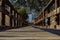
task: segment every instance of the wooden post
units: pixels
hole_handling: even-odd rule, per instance
[[[5,1],[7,0],[2,0],[2,25],[4,28],[5,24]]]
[[[10,7],[10,15],[11,13],[10,18],[10,25],[12,28],[12,9]]]
[[[17,12],[15,17],[16,17],[15,19],[16,21],[15,20],[16,24],[16,26],[17,28]]]
[[[45,19],[46,15],[45,17],[45,11],[43,11],[44,21],[43,19],[44,23],[43,23],[45,27],[46,22],[45,24]]]
[[[44,14],[45,18],[45,22],[47,19],[46,17],[48,16],[48,7],[45,11],[45,16]],[[47,24],[48,23],[45,23],[46,29],[48,27]]]
[[[59,8],[60,4],[59,5],[60,1],[60,0],[55,0],[55,9]],[[57,16],[56,21],[59,26],[60,22],[59,24],[60,21],[60,17],[59,19],[60,14],[60,13],[55,16]],[[57,9],[56,12],[57,14]]]
[[[16,12],[14,10],[14,27],[16,27]]]
[[[2,19],[2,17],[2,6],[1,8],[2,4],[2,0],[0,0],[0,13],[1,11],[0,15]],[[2,22],[2,20],[1,18],[0,21],[0,27],[2,24],[1,20]]]
[[[18,16],[18,28],[19,26],[19,14]]]
[[[14,10],[12,10],[12,26],[14,29]]]
[[[55,0],[55,9],[57,9],[57,0]]]
[[[50,6],[47,8],[48,15],[50,13]],[[50,28],[50,25],[48,25],[48,28]],[[49,20],[49,22],[52,22]],[[50,18],[50,19],[52,19]]]
[[[2,0],[0,0],[0,7],[2,4]]]
[[[50,16],[48,19],[48,25],[50,25]]]
[[[18,26],[18,12],[17,14],[17,28]]]
[[[59,9],[59,26],[60,24],[60,8]],[[60,7],[60,0],[58,1],[59,3],[58,2],[59,6]]]
[[[59,9],[59,13],[57,16],[58,20],[57,21],[58,25],[60,25],[60,8],[59,8],[60,6],[60,0],[57,0],[57,6]]]
[[[60,24],[60,0],[57,0],[57,6],[59,9],[59,26]]]
[[[57,0],[57,7],[60,7],[60,0]]]

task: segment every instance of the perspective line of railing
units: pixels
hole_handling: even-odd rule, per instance
[[[20,26],[19,22],[20,24],[19,18],[20,20],[19,12],[18,14],[17,9],[16,11],[14,7],[9,0],[0,0],[0,15],[1,13],[0,22],[0,26],[3,27],[7,27],[5,26],[10,27],[19,27]]]

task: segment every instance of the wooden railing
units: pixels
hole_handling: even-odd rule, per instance
[[[60,20],[60,0],[50,0],[50,2],[42,9],[42,11],[40,12],[40,14],[33,24],[34,23],[35,25],[43,25],[43,26],[46,26],[46,20],[48,25],[51,25],[51,20],[53,17],[55,17],[55,20],[57,24],[55,26],[57,25],[60,24],[60,21],[57,21],[57,19],[56,18],[58,18],[58,20]],[[52,6],[54,7],[52,8]],[[59,17],[57,15],[59,15]],[[48,20],[48,21],[47,20]],[[41,23],[42,22],[42,23]],[[53,25],[53,24],[52,25]]]
[[[0,0],[0,9],[1,7],[0,12],[1,16],[0,14],[1,18],[0,16],[0,26],[5,27],[5,26],[14,27],[19,27],[20,26],[19,22],[20,23],[19,19],[20,19],[19,13],[17,11],[14,7],[10,2],[9,0]]]

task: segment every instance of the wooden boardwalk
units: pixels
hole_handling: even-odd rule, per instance
[[[36,18],[34,24],[40,26],[42,26],[40,27],[47,29],[45,28],[50,29],[51,29],[55,30],[53,29],[60,30],[60,0],[50,0],[50,1],[42,10],[41,12],[40,10],[40,15]]]
[[[60,39],[60,37],[59,36],[45,31],[40,29],[35,28],[31,26],[29,26],[27,27],[20,28],[7,30],[6,31],[0,32],[0,40],[45,40],[45,39],[47,40],[50,39],[48,40],[53,39],[57,39],[55,40]]]
[[[20,19],[20,15],[19,14],[14,7],[10,2],[9,0],[0,0],[0,9],[1,7],[0,12],[0,27],[1,25],[0,29],[3,28],[1,29],[8,28],[16,28],[17,29],[3,30],[5,31],[0,30],[1,31],[0,34],[0,40],[60,40],[60,36],[59,36],[55,34],[53,34],[49,32],[39,29],[35,28],[31,26],[24,27],[22,28],[18,28],[16,27],[20,27],[21,26],[20,23],[21,22]],[[50,0],[50,2],[45,6],[47,7],[44,7],[40,13],[40,14],[37,18],[34,23],[34,25],[42,26],[42,27],[46,29],[46,28],[49,29],[47,28],[54,29],[55,29],[59,28],[60,30],[60,20],[59,22],[60,18],[60,0]],[[51,12],[51,8],[53,6],[54,8]],[[9,11],[5,8],[8,7]],[[51,20],[53,17],[54,19],[51,21]],[[45,22],[46,20],[47,22],[48,23]],[[7,5],[7,6],[6,7],[6,5]],[[56,17],[56,18],[55,19],[55,17]],[[57,21],[57,19],[58,19],[58,20]],[[53,24],[54,24],[54,25],[53,26]],[[43,27],[43,26],[44,26],[45,27]],[[52,30],[52,31],[53,31],[54,30]]]

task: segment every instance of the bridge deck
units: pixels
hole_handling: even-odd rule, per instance
[[[23,40],[24,39],[26,40],[31,39],[32,40],[37,39],[35,40],[40,39],[57,39],[58,38],[59,40],[59,36],[45,31],[40,29],[35,28],[31,26],[26,27],[20,28],[7,30],[6,31],[0,32],[0,39],[5,39],[3,40],[7,39],[6,40],[10,39],[11,40],[15,39],[15,40],[19,39]]]

